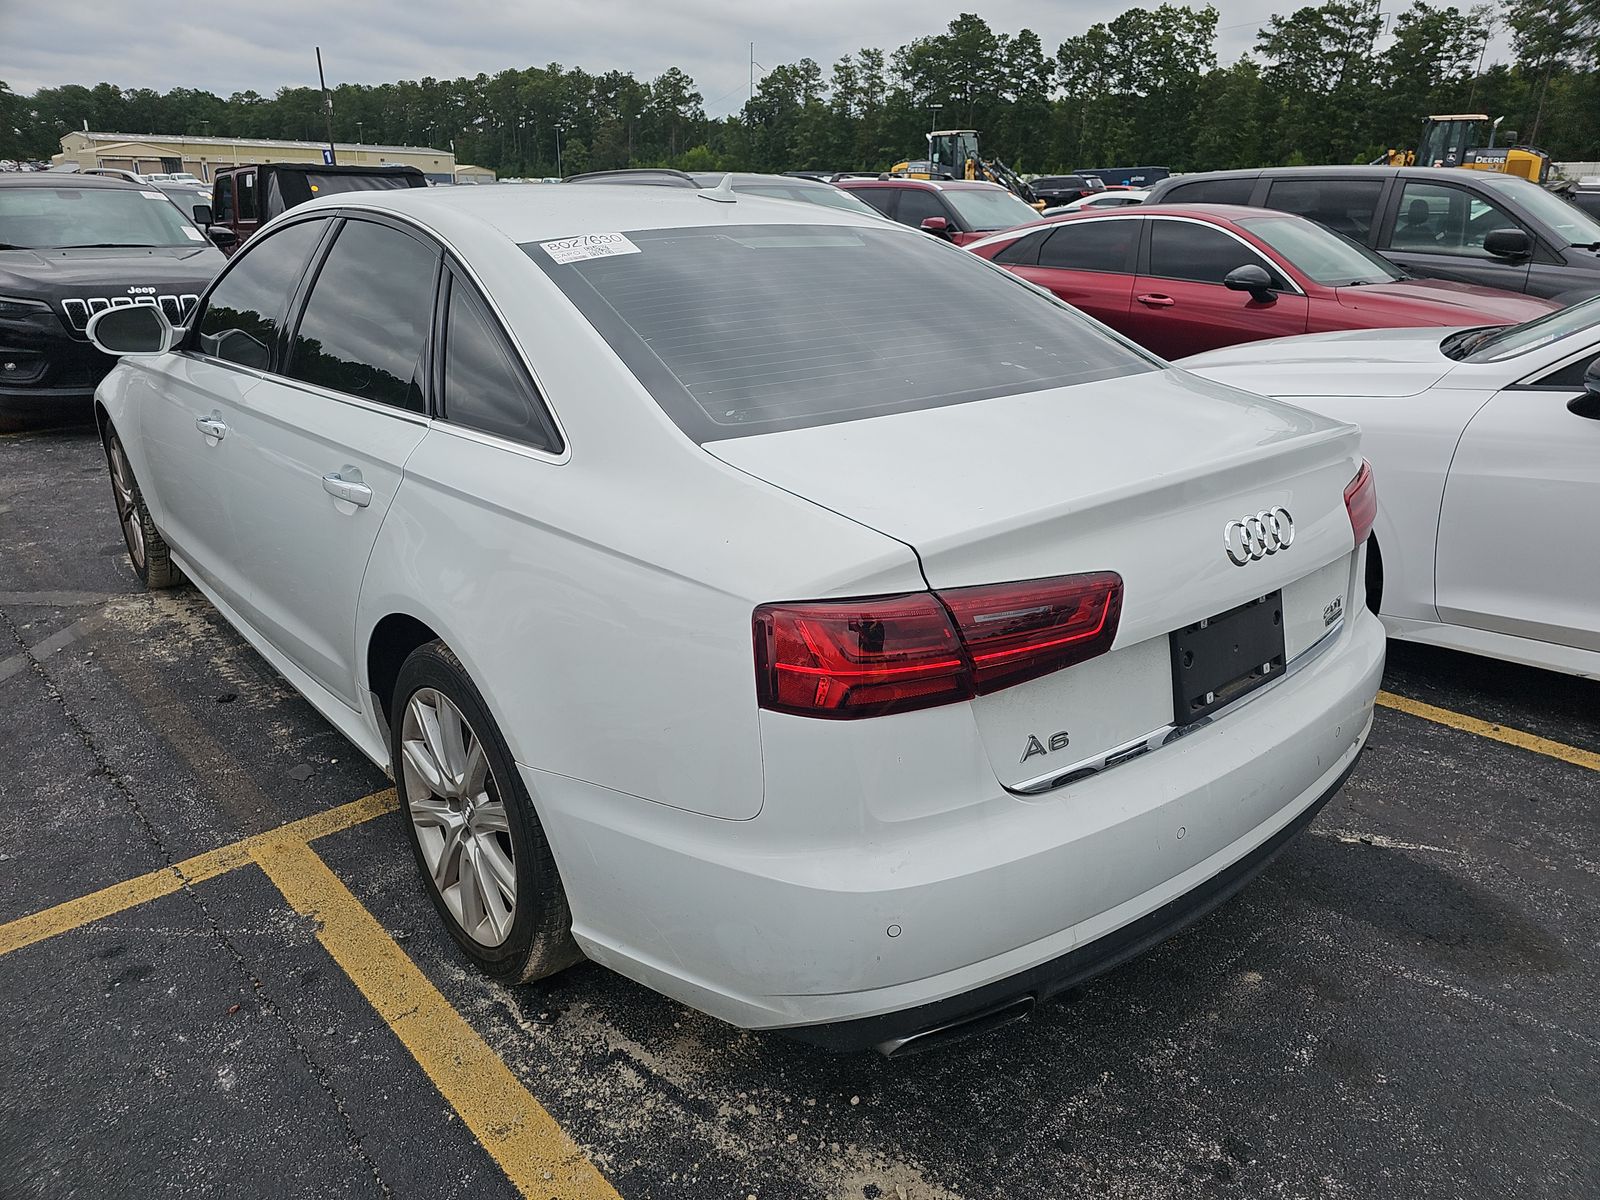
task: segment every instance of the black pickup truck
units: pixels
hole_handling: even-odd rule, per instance
[[[0,174],[0,431],[88,418],[93,391],[115,362],[89,344],[84,331],[92,314],[108,308],[144,304],[160,307],[174,324],[182,324],[225,260],[186,211],[155,187],[102,176],[38,172]]]

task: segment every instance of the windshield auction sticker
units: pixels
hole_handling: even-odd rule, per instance
[[[541,248],[558,264],[565,264],[597,258],[639,253],[640,249],[621,233],[596,233],[576,237],[540,243]]]

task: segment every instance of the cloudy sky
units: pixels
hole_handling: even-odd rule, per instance
[[[736,110],[748,93],[750,41],[757,61],[770,66],[810,56],[826,68],[841,55],[867,45],[890,50],[917,36],[938,32],[962,10],[976,10],[999,32],[1033,28],[1049,48],[1134,4],[1129,0],[966,0],[962,3],[920,0],[576,0],[558,4],[525,0],[179,0],[0,0],[0,75],[17,93],[65,83],[113,82],[125,87],[199,87],[225,96],[248,88],[268,95],[282,85],[315,85],[314,44],[322,47],[330,82],[376,83],[427,76],[446,78],[558,62],[596,72],[617,68],[647,79],[676,64],[695,78],[712,116]],[[1251,47],[1257,30],[1274,11],[1290,11],[1306,0],[1215,0],[1219,9],[1218,58],[1229,62]],[[1384,0],[1385,11],[1398,11],[1410,0]],[[1505,52],[1499,38],[1489,56]]]

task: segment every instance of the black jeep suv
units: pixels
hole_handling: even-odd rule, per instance
[[[139,303],[159,306],[179,325],[226,260],[182,209],[158,189],[109,177],[41,172],[0,174],[0,430],[88,417],[93,391],[115,362],[92,347],[83,333],[90,317],[102,309]]]

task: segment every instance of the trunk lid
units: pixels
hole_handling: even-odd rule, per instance
[[[927,583],[937,590],[1110,569],[1123,578],[1123,611],[1111,654],[972,702],[980,733],[1001,781],[1014,787],[1062,762],[1105,751],[1166,724],[1175,715],[1167,634],[1285,588],[1300,597],[1284,615],[1290,656],[1334,624],[1323,615],[1347,587],[1347,563],[1353,540],[1342,492],[1359,466],[1356,428],[1180,372],[1164,370],[1067,388],[708,444],[705,450],[738,468],[906,543],[917,551]],[[1295,540],[1283,551],[1237,567],[1224,551],[1224,527],[1280,505],[1292,515]],[[1069,734],[1047,763],[1022,755],[1032,736],[1046,746],[1061,731]],[[1324,579],[1308,590],[1293,584],[1321,571]]]
[[[1284,398],[1336,395],[1379,397],[1405,397],[1419,394],[1435,384],[1458,365],[1441,351],[1441,343],[1456,329],[1411,327],[1316,334],[1251,343],[1206,352],[1180,360],[1181,368],[1260,394]]]

